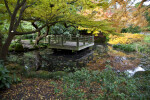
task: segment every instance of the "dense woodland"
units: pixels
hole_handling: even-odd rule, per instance
[[[142,99],[146,100],[150,99],[149,92],[150,94],[150,77],[149,73],[150,65],[149,61],[150,59],[150,0],[0,0],[0,98],[4,99],[68,99],[66,100],[83,99],[101,100],[110,99]],[[58,57],[59,54],[66,55],[71,52],[71,56],[74,55],[82,54],[83,51],[79,52],[73,51],[59,52],[59,50],[53,50],[49,49],[50,45],[44,43],[46,37],[51,35],[55,36],[60,35],[66,37],[74,36],[78,37],[89,36],[94,36],[95,49],[92,49],[94,53],[93,54],[92,60],[88,61],[85,66],[81,68],[80,64],[76,64],[76,68],[68,66],[60,65],[64,70],[51,65],[55,62],[49,64],[48,67],[55,71],[42,70],[43,67],[42,62],[51,62],[50,57],[46,57],[48,56],[47,52],[53,52],[57,51],[53,59],[58,58],[56,61],[62,60]],[[30,63],[33,59],[38,66],[29,68],[25,66],[26,64],[21,61],[17,56],[22,54],[31,58],[27,63]],[[142,63],[142,70],[140,70],[131,77],[126,71],[139,67]],[[70,61],[73,58],[69,58],[65,63]],[[15,56],[11,58],[14,54]],[[80,60],[79,63],[83,61]],[[62,64],[57,62],[55,63]]]

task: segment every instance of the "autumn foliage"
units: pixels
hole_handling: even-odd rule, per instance
[[[110,39],[108,43],[111,44],[129,44],[134,42],[141,41],[144,37],[145,36],[141,34],[137,34],[125,33],[121,33],[121,35],[117,36],[119,35],[110,35]]]

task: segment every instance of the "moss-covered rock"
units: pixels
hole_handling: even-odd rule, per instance
[[[24,50],[23,45],[21,43],[17,43],[14,49],[16,53],[17,52],[23,52]]]
[[[57,72],[52,72],[52,74],[53,78],[57,78],[62,77],[67,75],[68,73],[64,71],[55,71]]]
[[[67,75],[67,72],[62,71],[52,72],[41,70],[37,71],[30,71],[27,75],[27,77],[37,78],[48,79],[53,79],[51,78],[55,79],[58,79],[62,77]]]

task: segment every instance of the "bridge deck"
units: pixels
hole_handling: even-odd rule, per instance
[[[90,47],[94,45],[94,36],[75,37],[69,37],[59,36],[61,35],[55,36],[50,35],[45,39],[45,43],[48,43],[49,44],[49,48],[58,49],[60,49],[73,50],[77,51]]]

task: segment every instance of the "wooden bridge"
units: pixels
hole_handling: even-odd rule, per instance
[[[94,36],[82,36],[78,37],[59,35],[48,35],[45,39],[45,43],[48,43],[50,48],[55,49],[59,49],[72,50],[79,51],[86,48],[90,47],[94,45]]]

